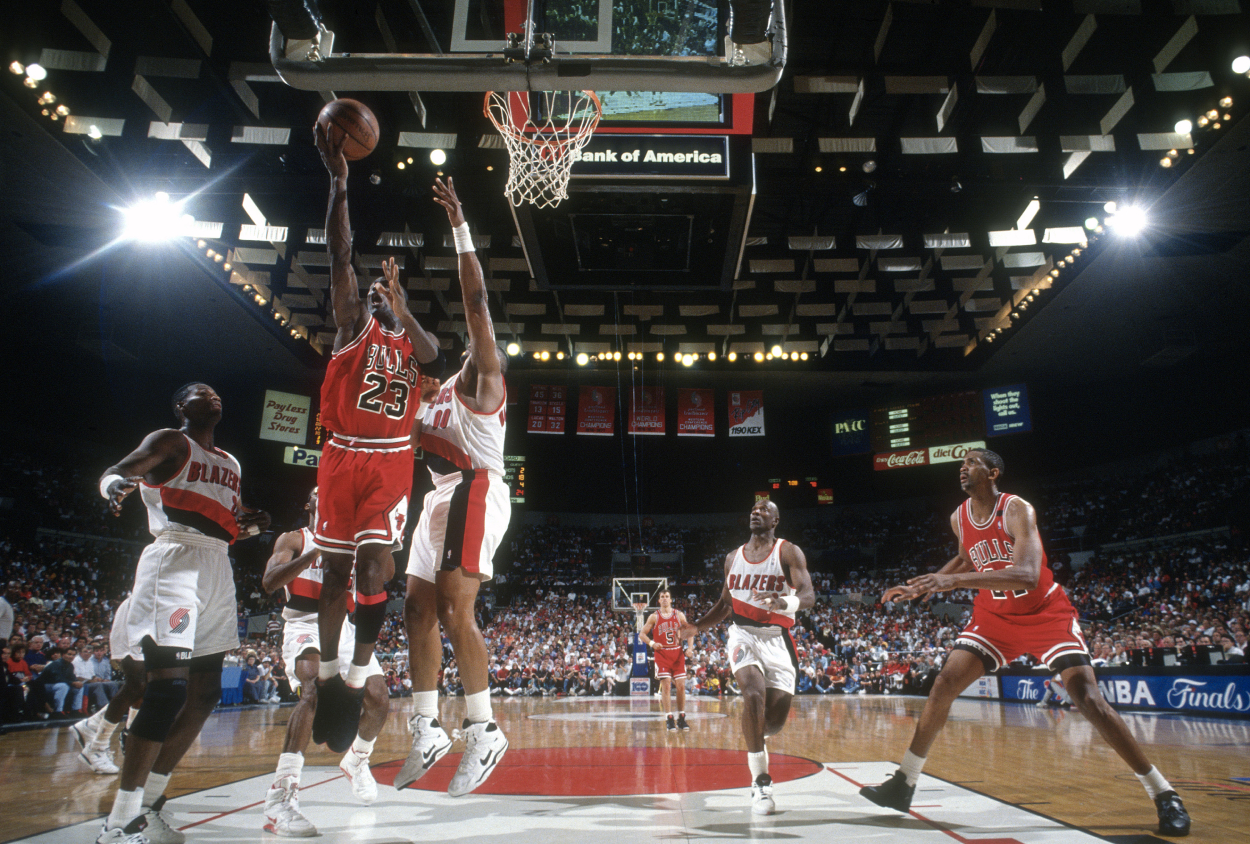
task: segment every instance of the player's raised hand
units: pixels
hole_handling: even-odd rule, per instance
[[[433,403],[436,399],[441,388],[441,381],[438,379],[422,375],[419,384],[421,402],[426,403]]]
[[[393,313],[400,318],[410,315],[406,297],[399,278],[399,271],[395,259],[391,257],[383,262],[382,268],[386,284],[376,283],[380,294],[386,299]]]
[[[913,600],[922,596],[923,594],[906,585],[897,585],[889,588],[883,593],[882,602],[889,602],[897,600]]]
[[[935,574],[926,574],[909,579],[906,583],[919,595],[949,591],[954,585],[949,575]]]
[[[436,178],[433,188],[434,194],[434,201],[443,206],[447,212],[450,224],[454,227],[464,224],[465,220],[459,199],[455,191],[453,179],[449,176],[445,184],[441,178]]]
[[[314,127],[314,141],[325,167],[332,177],[346,179],[348,174],[348,165],[347,160],[343,153],[343,146],[347,136],[341,131],[337,140],[331,139],[326,130],[319,122]]]
[[[107,489],[108,497],[108,506],[113,516],[120,516],[123,500],[138,488],[138,484],[143,480],[143,476],[133,476],[114,480]]]
[[[271,516],[265,511],[241,507],[236,516],[236,522],[240,528],[242,533],[248,536],[255,536],[267,529],[271,523]]]

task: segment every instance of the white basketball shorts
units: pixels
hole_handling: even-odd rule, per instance
[[[409,575],[434,583],[436,571],[462,568],[488,581],[493,575],[493,557],[509,524],[510,516],[509,489],[502,477],[483,470],[466,470],[437,479],[433,490],[426,494],[421,515],[414,533],[407,571]]]
[[[144,658],[142,651],[137,642],[133,642],[129,639],[127,626],[130,603],[129,596],[117,607],[109,636],[110,648],[110,659],[119,662],[127,657],[142,662]]]
[[[309,614],[304,617],[292,620],[284,620],[282,655],[286,667],[286,671],[292,690],[298,689],[301,684],[295,670],[295,662],[300,655],[309,650],[321,651],[317,615]],[[345,680],[354,656],[356,634],[354,625],[345,617],[339,641],[338,655],[341,675]],[[382,676],[383,673],[375,655],[371,655],[366,676]]]
[[[767,686],[794,695],[797,670],[797,658],[789,631],[776,626],[762,627],[753,627],[730,624],[726,647],[732,672],[736,673],[745,666],[756,665],[764,675]]]

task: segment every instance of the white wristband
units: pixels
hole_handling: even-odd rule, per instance
[[[426,410],[431,404],[427,402],[418,401],[416,409],[416,419],[422,419]]]
[[[782,612],[793,613],[799,608],[800,602],[799,598],[793,594],[779,598],[779,607]]]
[[[461,254],[469,252],[474,252],[475,248],[470,230],[469,224],[466,222],[452,228],[453,236],[457,253]]]
[[[111,474],[102,478],[100,482],[99,489],[101,496],[106,499],[110,499],[110,495],[108,489],[114,481],[120,480],[124,480],[123,476],[116,474]]]

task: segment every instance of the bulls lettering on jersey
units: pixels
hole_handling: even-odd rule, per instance
[[[183,433],[189,449],[186,461],[170,479],[159,485],[152,485],[145,482],[141,485],[141,497],[147,509],[150,531],[156,537],[168,530],[191,528],[207,536],[233,543],[238,535],[237,515],[239,511],[240,465],[234,457],[219,449],[207,450]]]
[[[674,609],[667,618],[662,611],[657,611],[656,622],[651,637],[657,649],[668,650],[672,649],[681,650],[681,644],[679,633],[681,622],[678,612]]]
[[[488,412],[479,413],[468,408],[458,391],[458,384],[461,373],[457,371],[441,388],[436,400],[427,407],[422,423],[420,445],[426,453],[427,464],[433,474],[443,475],[464,469],[484,469],[502,475],[504,471],[503,458],[503,447],[506,430],[506,392],[498,408]]]
[[[389,332],[371,316],[365,328],[355,340],[332,355],[322,387],[321,396],[322,422],[326,429],[342,436],[375,439],[399,439],[410,435],[419,398],[420,369],[410,340],[403,331]]]
[[[761,561],[751,561],[746,555],[746,546],[741,546],[736,550],[728,572],[726,583],[732,599],[732,618],[735,624],[750,626],[777,626],[790,629],[794,623],[794,614],[768,609],[753,596],[773,592],[783,597],[796,594],[787,581],[780,557],[781,549],[786,540],[777,538],[768,554]]]
[[[324,573],[322,558],[319,553],[313,562],[284,587],[287,594],[287,603],[283,610],[283,617],[288,620],[300,619],[317,613]],[[295,557],[303,554],[313,543],[313,536],[307,527],[300,530],[301,546]],[[348,613],[354,612],[354,571],[346,589],[346,604]]]
[[[1017,497],[1012,494],[1000,493],[988,521],[977,522],[972,515],[972,498],[966,500],[958,510],[958,521],[960,542],[977,571],[999,571],[1012,566],[1015,540],[1007,531],[1005,521],[1008,507]],[[1049,600],[1067,600],[1066,595],[1054,580],[1043,549],[1038,584],[1034,589],[1008,591],[981,589],[974,600],[975,605],[993,613],[1011,615],[1035,613]]]

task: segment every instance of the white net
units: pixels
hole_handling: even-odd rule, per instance
[[[538,207],[554,207],[567,197],[567,188],[573,163],[594,132],[601,115],[601,104],[594,91],[528,92],[503,93],[486,92],[484,110],[503,138],[511,159],[505,193],[515,207],[526,201]]]

